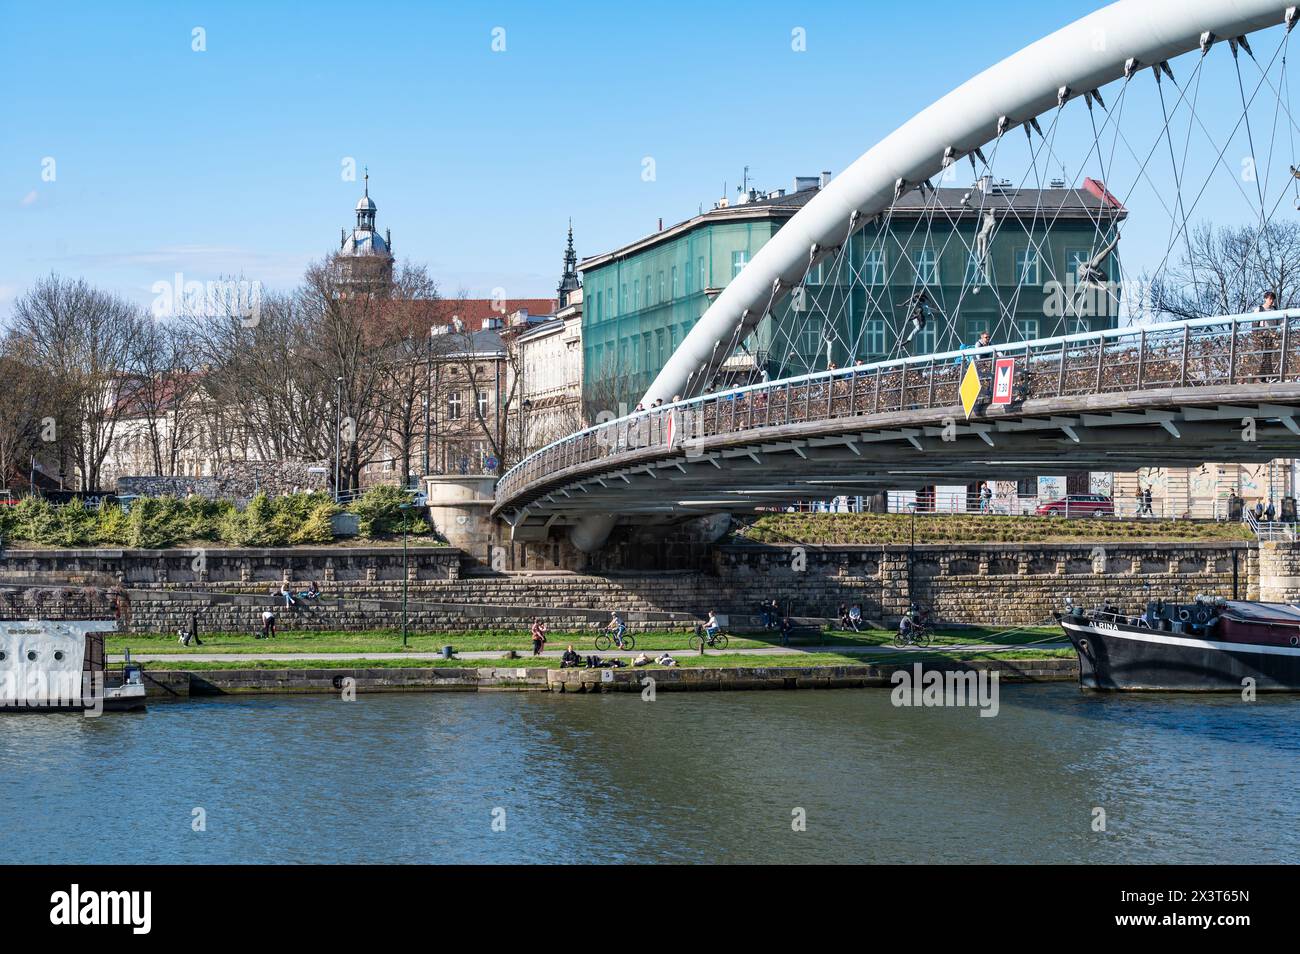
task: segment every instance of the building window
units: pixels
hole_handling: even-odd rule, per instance
[[[886,354],[885,331],[886,325],[884,319],[874,318],[867,321],[865,326],[864,343],[867,353],[874,356]]]
[[[594,318],[600,321],[601,315],[602,293],[598,290],[596,293],[595,299]]]
[[[621,288],[622,305],[621,310],[624,314],[628,311],[630,307],[628,293],[628,285],[624,281]]]
[[[973,318],[966,321],[967,333],[969,342],[972,346],[977,342],[980,335],[985,332],[991,332],[990,322],[989,319],[979,319]]]
[[[1017,330],[1022,340],[1032,340],[1039,337],[1039,321],[1036,319],[1019,319],[1016,323]]]
[[[1066,281],[1074,280],[1077,284],[1085,265],[1089,263],[1093,257],[1091,252],[1086,249],[1073,249],[1066,252]],[[1109,258],[1101,270],[1107,273],[1109,279]]]
[[[809,286],[821,285],[823,283],[822,262],[819,262],[809,268],[806,275],[805,284]]]
[[[913,349],[916,354],[930,353],[935,351],[937,331],[935,321],[931,320],[927,324],[925,328],[918,332],[914,341]]]
[[[968,258],[965,279],[965,285],[970,286],[985,286],[990,284],[987,271],[987,263],[984,257],[972,252]]]
[[[1039,269],[1039,254],[1035,247],[1016,250],[1016,269],[1019,285],[1028,286],[1040,284]]]
[[[460,391],[451,391],[448,396],[448,418],[451,420],[460,420],[462,411],[462,396]]]
[[[705,261],[704,257],[702,255],[698,260],[699,282],[699,289],[702,291],[708,288]]]
[[[874,286],[880,286],[885,284],[885,267],[883,249],[868,249],[864,255],[862,275],[863,284]]]
[[[924,247],[916,251],[914,260],[916,269],[917,283],[922,286],[934,286],[939,284],[938,258],[935,249],[931,247]]]
[[[485,419],[488,413],[489,394],[487,391],[479,390],[476,395],[477,413],[481,419]]]
[[[679,296],[678,281],[678,270],[675,264],[671,269],[671,285],[672,297],[674,300]]]
[[[652,283],[652,279],[650,274],[646,274],[644,281],[645,301],[645,306],[648,307],[654,303],[654,289]]]
[[[657,274],[658,286],[658,302],[662,304],[666,299],[666,294],[664,272],[660,270]]]
[[[822,324],[822,319],[817,317],[808,318],[804,328],[802,347],[803,356],[810,364],[814,363],[821,353],[824,346]]]
[[[640,279],[634,279],[633,286],[633,310],[637,310],[641,307],[640,288]]]
[[[615,298],[614,296],[612,287],[607,287],[605,291],[605,298],[611,317],[616,310]]]
[[[742,250],[732,252],[732,276],[733,280],[741,271],[747,262],[747,252]]]

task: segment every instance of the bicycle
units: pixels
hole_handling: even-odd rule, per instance
[[[928,647],[932,640],[932,633],[928,626],[922,625],[915,625],[906,633],[900,632],[896,634],[893,641],[896,648],[904,648],[908,646],[916,646],[920,648]]]
[[[595,648],[602,652],[608,651],[612,648],[628,651],[635,649],[635,638],[629,633],[625,632],[621,638],[621,648],[617,643],[613,634],[607,631],[602,631],[595,639]]]
[[[901,629],[895,634],[893,642],[896,648],[904,648],[908,646],[927,647],[931,644],[933,636],[930,621],[930,612],[913,608],[908,614],[907,618],[912,621],[912,625],[905,631]]]
[[[725,649],[728,644],[728,638],[726,634],[720,631],[712,636],[705,633],[697,633],[689,637],[687,646],[696,651],[702,651],[705,646],[712,648]]]

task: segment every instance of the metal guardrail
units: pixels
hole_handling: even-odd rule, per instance
[[[641,448],[659,446],[667,450],[711,437],[770,427],[913,410],[949,408],[960,404],[959,389],[968,362],[974,360],[983,383],[981,400],[987,399],[995,359],[1015,359],[1015,405],[1027,400],[1190,387],[1225,386],[1300,380],[1300,311],[1249,314],[1116,329],[886,361],[748,386],[669,404],[588,428],[536,451],[507,472],[496,485],[498,507],[556,473]]]
[[[1296,542],[1297,538],[1297,529],[1294,523],[1272,520],[1262,520],[1256,517],[1252,510],[1248,509],[1243,513],[1243,520],[1254,533],[1259,541],[1273,541]]]

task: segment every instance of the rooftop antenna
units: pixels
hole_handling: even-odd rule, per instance
[[[743,172],[741,192],[748,192],[749,175],[748,175],[750,167],[745,164]]]

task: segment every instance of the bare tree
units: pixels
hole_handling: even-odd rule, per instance
[[[198,383],[197,353],[192,326],[179,320],[147,322],[143,327],[131,360],[131,371],[135,379],[130,394],[132,408],[143,420],[154,474],[160,476],[177,476],[181,454],[197,445],[201,436],[198,419],[199,406],[195,399]]]
[[[518,348],[510,346],[510,332],[503,327],[473,329],[469,323],[456,321],[449,326],[441,344],[443,359],[437,397],[445,409],[455,403],[460,409],[458,419],[449,413],[444,437],[449,443],[480,444],[486,449],[486,454],[497,460],[497,473],[502,473],[519,458],[519,433],[511,424],[512,410],[517,402],[520,379]]]
[[[68,280],[53,274],[39,281],[16,301],[11,327],[32,365],[50,380],[49,403],[31,412],[42,421],[43,439],[52,427],[62,466],[69,457],[77,470],[81,490],[99,490],[101,469],[124,409],[123,395],[128,381],[128,368],[146,320],[137,307],[116,296],[94,288],[81,280]]]
[[[0,338],[0,379],[6,384],[0,394],[0,485],[10,487],[15,476],[28,475],[33,458],[44,453],[47,449],[40,440],[40,422],[31,409],[49,405],[47,378],[38,372],[22,347],[22,342],[10,333]]]
[[[1214,228],[1208,224],[1197,227],[1189,238],[1189,246],[1177,264],[1169,267],[1164,275],[1151,284],[1152,307],[1156,314],[1175,319],[1194,319],[1247,313],[1261,304],[1264,293],[1270,289],[1278,294],[1278,308],[1291,308],[1300,303],[1300,224],[1288,221],[1256,226]]]

